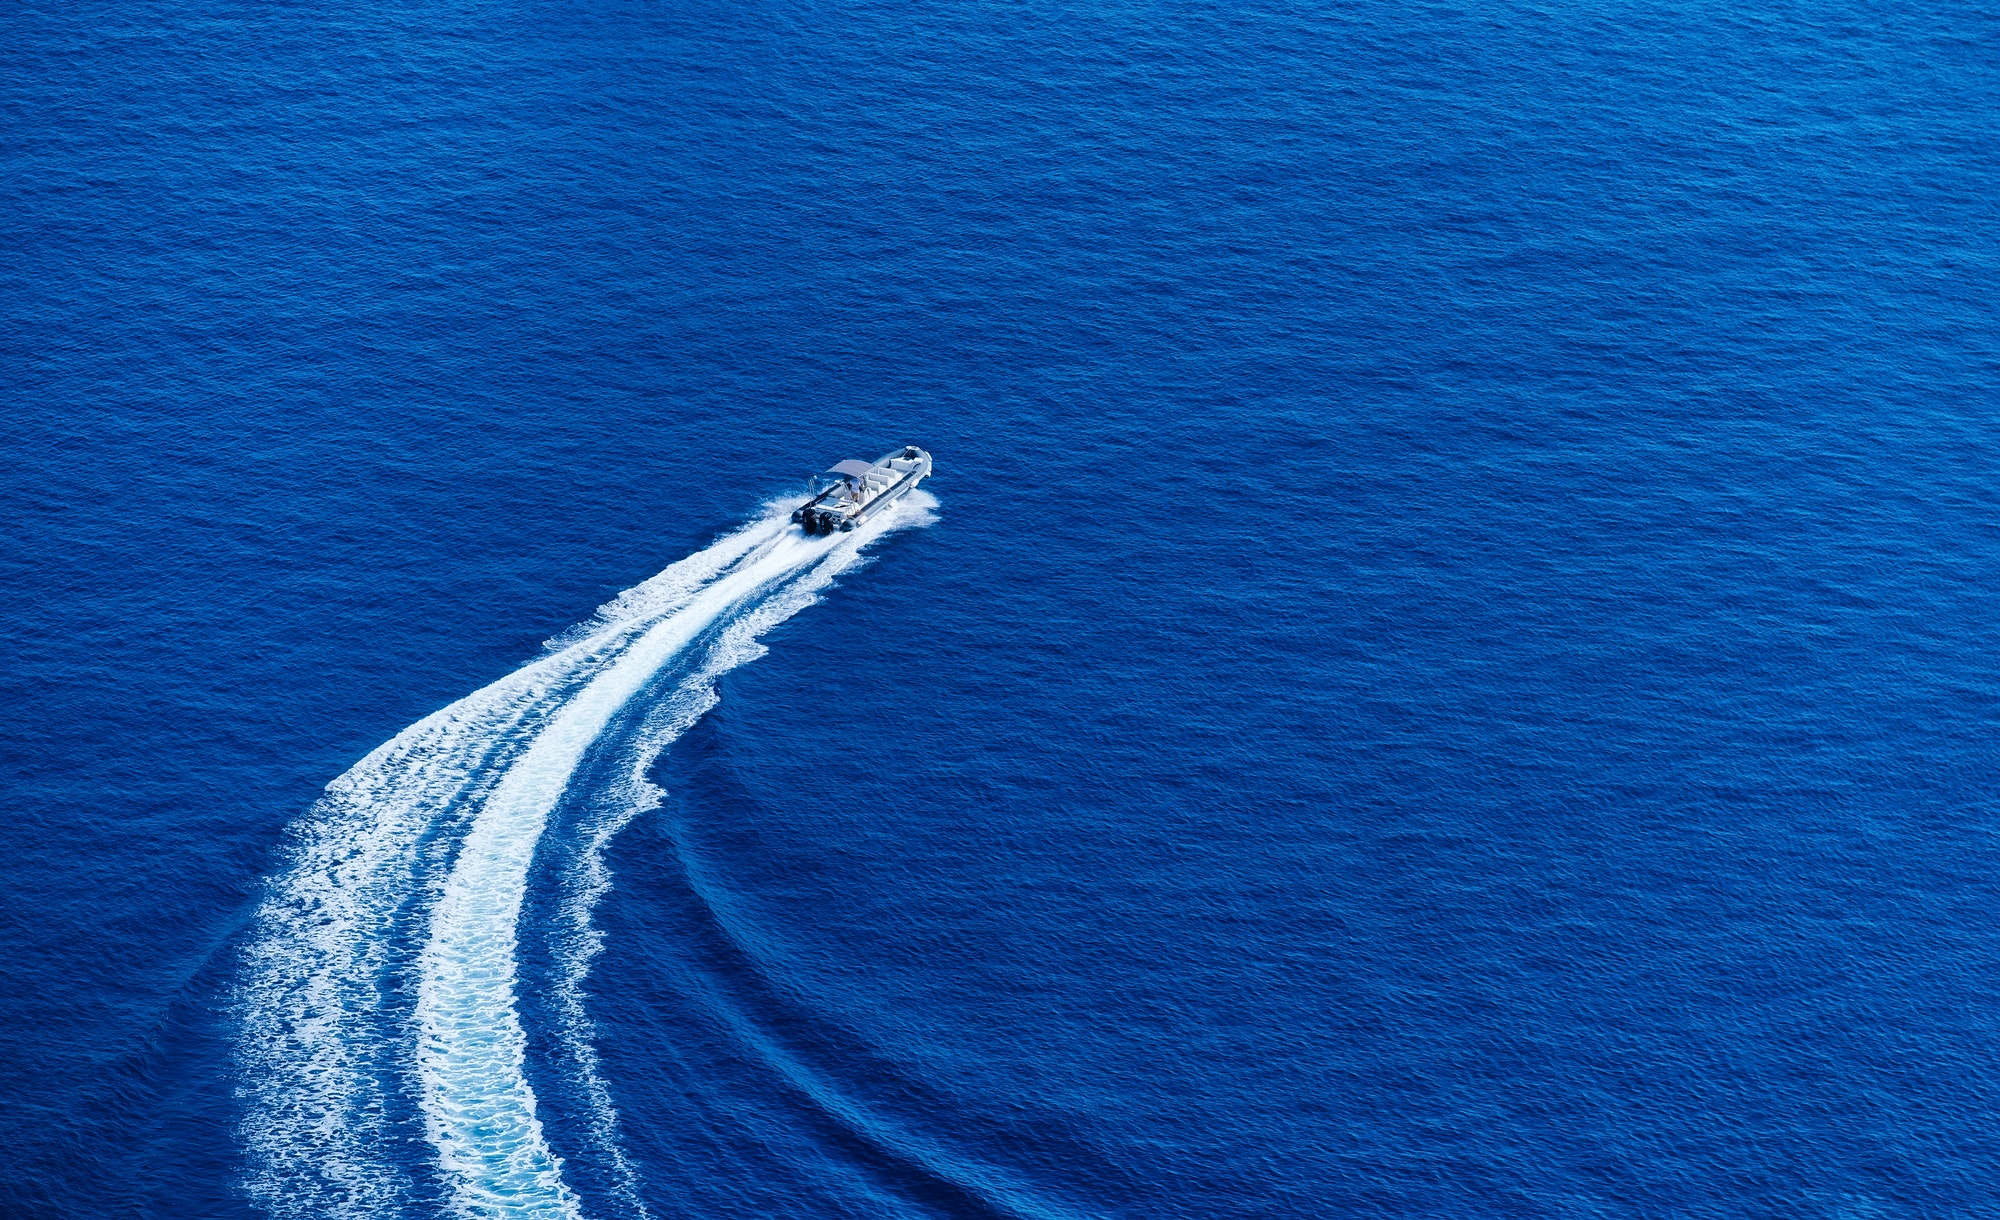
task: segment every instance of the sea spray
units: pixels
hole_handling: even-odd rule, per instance
[[[411,726],[343,774],[292,832],[287,867],[259,905],[238,991],[240,1095],[246,1106],[240,1130],[252,1163],[245,1189],[263,1208],[280,1217],[376,1217],[400,1208],[408,1183],[381,1154],[390,1090],[400,1073],[397,1031],[385,1027],[385,976],[394,955],[397,911],[422,889],[420,847],[435,825],[480,795],[544,716],[616,646],[615,632],[524,668]]]
[[[701,667],[680,682],[671,696],[650,709],[628,747],[619,788],[607,794],[603,813],[583,829],[585,841],[577,866],[566,880],[557,914],[555,1002],[561,1041],[588,1107],[593,1152],[607,1168],[621,1201],[638,1217],[649,1214],[637,1190],[636,1175],[617,1138],[617,1114],[594,1047],[595,1029],[586,1009],[583,986],[592,962],[602,948],[602,935],[591,923],[592,911],[610,888],[611,876],[603,856],[612,840],[634,818],[658,806],[665,794],[648,777],[659,756],[719,700],[714,685],[721,675],[764,654],[760,636],[813,603],[836,576],[861,561],[860,549],[873,533],[852,535],[805,574],[767,597],[725,629],[711,645]],[[930,523],[932,498],[919,492],[885,528]]]
[[[239,988],[242,1133],[252,1163],[244,1186],[255,1201],[277,1216],[377,1216],[401,1211],[412,1197],[410,1176],[389,1149],[389,1112],[400,1083],[411,1078],[457,1210],[466,1215],[576,1216],[580,1208],[541,1132],[524,1072],[525,1042],[512,1002],[516,924],[536,840],[577,761],[609,720],[667,662],[732,613],[701,668],[646,723],[631,774],[642,785],[645,763],[712,705],[714,676],[760,653],[754,637],[804,606],[877,535],[928,517],[923,495],[861,531],[832,540],[804,540],[784,525],[785,504],[626,592],[551,645],[549,655],[412,726],[349,770],[291,833],[285,868],[260,902]],[[580,986],[596,944],[588,913],[608,883],[600,858],[606,842],[643,807],[632,803],[625,814],[591,828],[583,876],[567,882],[561,917],[573,935],[557,951],[560,1032],[579,1085],[591,1100],[593,1149],[610,1163],[626,1204],[642,1215],[632,1172],[615,1142],[615,1116],[589,1044]],[[414,955],[419,994],[413,1020],[392,1017],[391,993]],[[412,910],[429,937],[421,947],[397,939]],[[433,860],[442,861],[458,832],[465,836],[448,876]]]
[[[723,614],[822,556],[825,546],[790,535],[776,538],[698,593],[687,605],[657,621],[561,709],[509,769],[480,810],[462,846],[432,920],[430,940],[420,959],[417,1015],[420,1031],[418,1062],[427,1132],[453,1185],[458,1210],[469,1216],[575,1216],[577,1203],[560,1178],[560,1164],[546,1143],[525,1072],[526,1039],[514,1002],[517,927],[530,863],[547,819],[588,747],[648,680]]]

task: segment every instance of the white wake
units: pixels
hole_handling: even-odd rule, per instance
[[[534,663],[408,728],[344,774],[294,831],[287,868],[260,903],[240,989],[243,1135],[251,1156],[250,1195],[276,1216],[376,1217],[404,1210],[412,1180],[387,1145],[409,1079],[455,1211],[468,1217],[579,1217],[580,1209],[536,1116],[515,992],[518,923],[535,849],[550,815],[591,744],[663,667],[732,615],[702,666],[645,722],[623,813],[593,828],[581,879],[558,914],[570,937],[558,950],[557,1012],[593,1116],[593,1136],[632,1208],[642,1212],[588,1037],[580,987],[597,945],[588,914],[607,884],[600,853],[618,828],[653,801],[643,775],[654,757],[712,704],[714,677],[762,652],[756,637],[805,605],[876,536],[927,517],[930,498],[920,493],[863,530],[829,539],[807,539],[775,511],[622,595]],[[396,1009],[414,975],[414,1009]]]

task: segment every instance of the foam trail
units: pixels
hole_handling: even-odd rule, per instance
[[[395,976],[406,947],[396,942],[403,911],[431,906],[438,894],[438,859],[465,810],[478,807],[564,704],[654,624],[686,608],[725,570],[786,534],[786,505],[774,505],[765,516],[669,568],[601,609],[594,620],[553,644],[550,654],[407,728],[343,774],[289,834],[285,869],[269,884],[254,916],[234,1001],[239,1018],[240,1132],[249,1155],[245,1189],[255,1202],[277,1217],[371,1218],[401,1211],[410,1197],[408,1176],[387,1152],[390,1103],[413,1050],[391,1011]]]
[[[560,708],[512,764],[480,808],[433,914],[429,941],[420,958],[416,1014],[420,1032],[417,1054],[426,1131],[453,1186],[455,1208],[464,1216],[576,1220],[579,1200],[561,1179],[561,1162],[545,1140],[532,1089],[525,1077],[526,1039],[514,1002],[518,924],[534,850],[550,814],[589,747],[648,680],[724,615],[749,603],[830,555],[851,556],[899,515],[886,513],[883,520],[849,538],[812,540],[792,531],[779,532],[653,623]]]
[[[600,608],[586,621],[547,642],[548,651],[559,651],[583,639],[602,634],[606,629],[657,616],[683,607],[707,583],[760,545],[764,545],[787,531],[787,517],[797,500],[767,502],[763,518],[717,540],[714,544],[667,567],[653,577],[623,592]]]
[[[252,1198],[276,1216],[373,1217],[398,1209],[405,1192],[402,1177],[379,1156],[386,1109],[385,1082],[395,1071],[379,1024],[385,1001],[381,982],[392,957],[395,913],[417,887],[421,844],[433,824],[480,787],[481,767],[506,756],[526,726],[602,656],[580,644],[504,679],[428,717],[376,750],[333,784],[292,838],[291,867],[260,903],[239,989],[241,1097],[248,1103],[241,1130],[254,1166],[245,1185]]]
[[[872,532],[846,540],[803,576],[787,584],[728,627],[712,647],[703,665],[646,716],[626,764],[624,782],[606,806],[611,811],[589,827],[580,867],[562,899],[558,917],[564,933],[553,947],[557,968],[555,991],[561,1040],[574,1066],[591,1114],[592,1142],[617,1183],[617,1192],[630,1211],[643,1219],[649,1214],[638,1193],[635,1174],[617,1139],[617,1117],[592,1041],[595,1030],[586,1010],[583,986],[603,938],[590,922],[595,906],[610,889],[611,877],[603,855],[615,836],[636,817],[658,806],[664,793],[646,777],[663,751],[717,703],[716,680],[723,674],[762,655],[761,635],[813,603],[838,574],[855,564]],[[931,522],[934,499],[920,491],[901,504],[883,529]]]

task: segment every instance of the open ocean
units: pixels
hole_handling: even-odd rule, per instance
[[[1100,1220],[1320,1218],[1972,1218],[2000,1212],[2000,15],[1949,3],[1431,3],[579,0],[553,10],[491,0],[18,0],[0,28],[0,1217],[321,1220]],[[810,473],[914,442],[936,455],[926,493],[860,534],[809,540],[783,519]]]

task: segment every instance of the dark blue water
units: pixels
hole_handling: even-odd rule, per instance
[[[0,1213],[60,1217],[451,1215],[484,1180],[441,1153],[429,951],[496,785],[651,619],[611,637],[512,726],[451,728],[467,753],[404,832],[377,825],[414,787],[329,806],[320,790],[413,722],[512,673],[605,600],[740,529],[824,464],[915,441],[936,454],[935,509],[878,536],[816,593],[805,565],[710,616],[604,724],[530,843],[517,924],[494,924],[551,1176],[498,1188],[482,1214],[611,1217],[1976,1217],[2000,1203],[2000,344],[1995,335],[2000,20],[1949,5],[862,4],[80,3],[0,14],[1,591]]]

